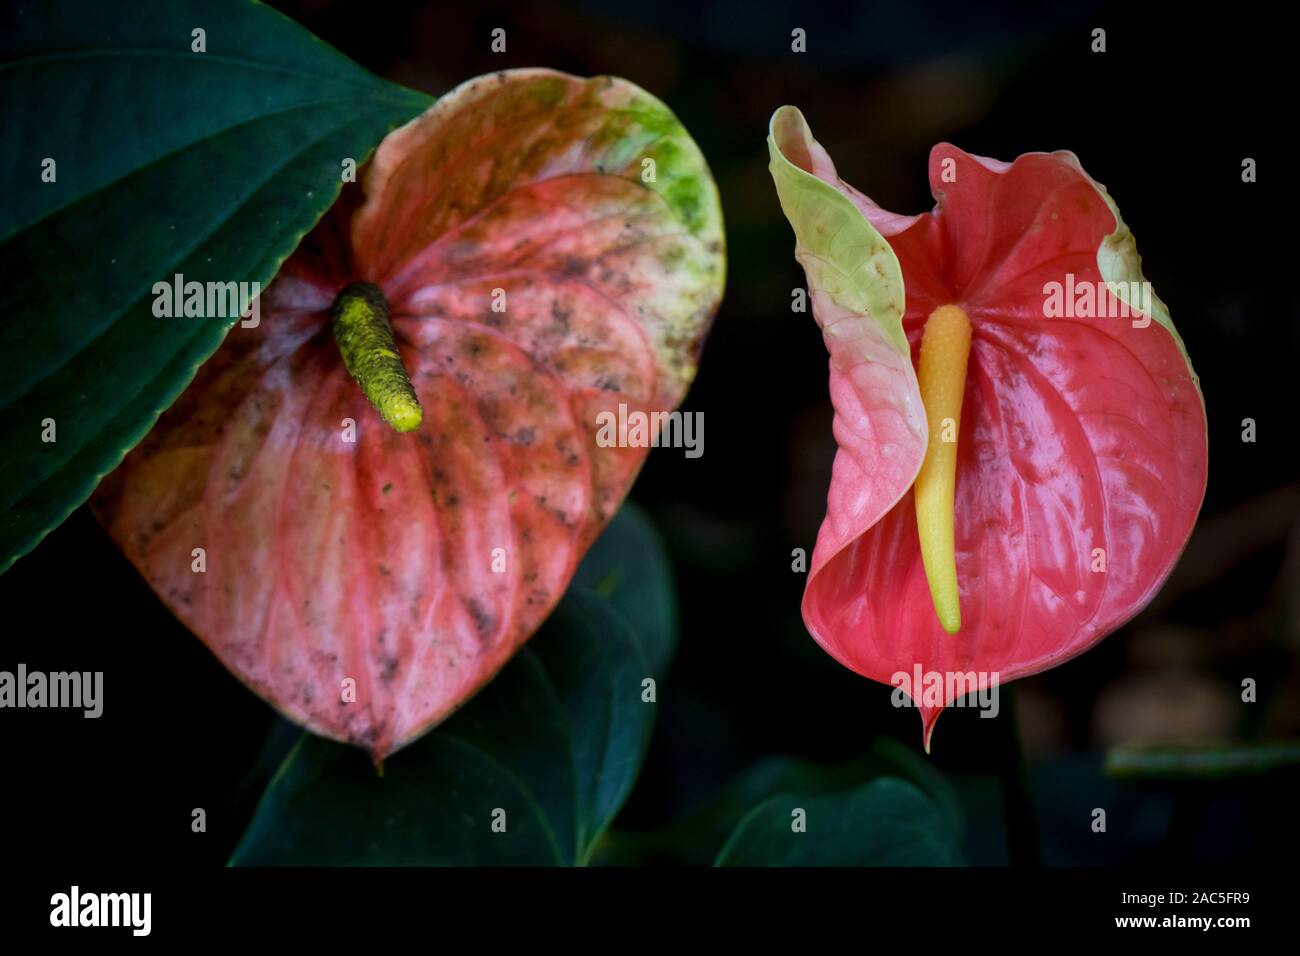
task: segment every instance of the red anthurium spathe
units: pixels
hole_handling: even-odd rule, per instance
[[[606,77],[584,80],[546,70],[520,70],[472,80],[384,139],[364,173],[300,246],[262,297],[257,328],[236,328],[179,400],[96,494],[96,510],[110,533],[167,604],[240,679],[293,720],[322,735],[366,747],[380,760],[440,721],[488,680],[535,631],[563,594],[580,558],[619,506],[648,449],[599,441],[600,423],[624,405],[624,417],[676,408],[693,377],[699,348],[721,297],[724,269],[720,209],[712,180],[697,147],[664,105],[628,82]]]
[[[929,168],[935,211],[910,217],[888,213],[842,181],[797,109],[785,106],[773,116],[769,139],[772,172],[830,355],[830,388],[838,453],[803,601],[804,620],[813,636],[836,659],[862,676],[906,689],[921,712],[927,750],[936,720],[972,677],[994,686],[1053,666],[1087,649],[1143,608],[1166,579],[1190,534],[1203,498],[1207,473],[1206,419],[1198,382],[1168,312],[1143,281],[1133,238],[1106,192],[1069,152],[1026,154],[1010,164],[972,156],[944,143],[932,149]]]

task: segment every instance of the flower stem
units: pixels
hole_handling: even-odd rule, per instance
[[[1002,684],[998,690],[1002,698],[1002,711],[997,721],[1002,726],[999,761],[1002,771],[1002,790],[1004,815],[1008,844],[1008,854],[1011,865],[1022,867],[1040,867],[1041,862],[1036,819],[1029,785],[1027,768],[1020,740],[1017,701],[1014,688]]]

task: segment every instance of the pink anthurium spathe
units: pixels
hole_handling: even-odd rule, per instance
[[[322,735],[365,747],[381,760],[443,719],[498,671],[558,603],[582,555],[619,506],[647,453],[645,443],[600,441],[601,423],[676,408],[694,376],[698,353],[723,291],[724,257],[717,191],[695,143],[663,104],[630,83],[607,77],[585,80],[546,70],[519,70],[483,77],[460,86],[381,143],[372,161],[290,259],[262,298],[257,328],[236,327],[176,404],[97,491],[95,510],[112,536],[166,603],[240,679],[288,717]]]
[[[838,452],[803,601],[804,622],[820,645],[847,667],[873,680],[906,688],[921,713],[926,749],[939,715],[972,678],[993,686],[1052,667],[1084,651],[1143,608],[1160,588],[1188,540],[1203,498],[1207,473],[1207,425],[1199,384],[1168,312],[1143,279],[1135,245],[1112,200],[1068,152],[1026,154],[1010,164],[974,156],[944,143],[932,149],[929,170],[935,210],[915,217],[888,213],[843,181],[797,109],[784,107],[773,116],[769,138],[772,174],[807,276],[814,310],[830,354],[830,387]]]

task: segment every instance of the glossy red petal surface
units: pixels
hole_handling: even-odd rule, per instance
[[[907,300],[904,321],[915,360],[924,321],[936,306],[955,302],[968,312],[974,332],[959,439],[955,540],[963,625],[956,635],[945,634],[937,619],[923,570],[911,493],[877,523],[848,526],[836,517],[860,490],[842,459],[870,458],[875,448],[841,444],[803,608],[806,622],[816,639],[844,665],[887,684],[898,672],[998,674],[1001,682],[1046,669],[1085,650],[1145,606],[1165,580],[1189,537],[1204,494],[1207,469],[1206,423],[1200,391],[1179,341],[1163,323],[1114,317],[1045,318],[1044,285],[1049,282],[1102,283],[1097,251],[1119,225],[1104,196],[1069,154],[1031,154],[1011,164],[992,163],[943,144],[931,156],[931,185],[939,206],[889,238],[903,269]],[[921,707],[927,740],[942,707]],[[1118,305],[1103,288],[1099,313]],[[1104,549],[1105,571],[1094,571],[1095,549]],[[944,182],[944,169],[955,171],[955,182]]]
[[[713,184],[694,144],[662,105],[626,82],[528,70],[493,75],[465,85],[383,141],[359,189],[351,186],[263,295],[259,328],[236,328],[180,400],[97,493],[96,508],[109,531],[165,601],[235,674],[282,712],[320,734],[367,747],[379,760],[440,721],[493,675],[542,622],[563,594],[581,556],[621,502],[648,449],[597,446],[597,414],[607,410],[672,410],[684,395],[722,286],[721,224]],[[418,430],[401,435],[384,424],[345,369],[330,330],[329,310],[339,290],[357,278],[379,284],[389,303],[399,349],[425,412]],[[657,185],[641,181],[644,157],[658,162]],[[194,548],[205,550],[206,572],[192,571]],[[355,681],[355,701],[345,701],[342,688]]]

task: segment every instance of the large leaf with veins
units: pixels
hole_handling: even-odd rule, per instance
[[[831,390],[839,449],[803,604],[805,621],[817,641],[846,666],[872,679],[891,684],[895,674],[985,672],[1003,681],[1040,671],[1087,649],[1142,608],[1165,581],[1190,534],[1204,494],[1207,470],[1206,419],[1196,377],[1166,309],[1153,297],[1149,315],[1124,315],[1107,284],[1142,280],[1134,241],[1110,198],[1069,153],[1028,154],[1009,164],[975,157],[944,143],[933,148],[929,168],[936,209],[909,218],[886,212],[842,182],[796,109],[784,108],[774,118],[770,144],[777,188],[803,250],[819,243],[826,252],[804,263],[831,354]],[[946,634],[936,616],[920,551],[911,486],[927,439],[922,413],[919,443],[898,440],[919,392],[911,375],[925,322],[936,306],[960,304],[974,327],[956,454],[955,546],[962,619],[959,633]],[[1045,318],[1047,283],[1101,290],[1091,315]],[[844,360],[843,338],[829,333],[843,324],[854,327],[853,339],[872,343]],[[927,741],[946,699],[920,705]],[[906,368],[899,368],[895,330],[901,318]],[[843,224],[839,232],[824,227],[830,209]],[[890,251],[854,261],[887,241]],[[891,309],[895,293],[902,299],[901,317]]]
[[[165,601],[235,674],[285,714],[322,735],[364,746],[381,759],[441,720],[492,676],[541,623],[562,595],[581,555],[617,508],[646,454],[645,447],[601,447],[596,441],[600,413],[671,411],[683,397],[723,285],[722,232],[716,190],[696,146],[665,106],[631,84],[610,78],[583,80],[542,69],[495,74],[465,84],[382,142],[358,190],[349,191],[305,241],[264,296],[258,329],[237,328],[179,401],[96,495],[100,519]],[[340,289],[357,280],[379,284],[390,305],[398,347],[425,412],[419,430],[399,435],[381,420],[346,371],[331,333],[328,310]],[[195,548],[204,548],[206,571],[194,572]],[[355,701],[343,700],[347,680],[355,684]]]
[[[153,283],[182,274],[187,281],[268,283],[304,235],[331,206],[339,192],[342,160],[364,160],[386,132],[429,106],[428,97],[374,77],[277,12],[261,4],[223,0],[44,0],[0,5],[0,101],[4,146],[0,155],[0,436],[0,573],[32,548],[90,494],[194,377],[194,369],[220,346],[235,317],[162,319],[154,314]],[[206,52],[193,52],[191,33],[206,29]]]

